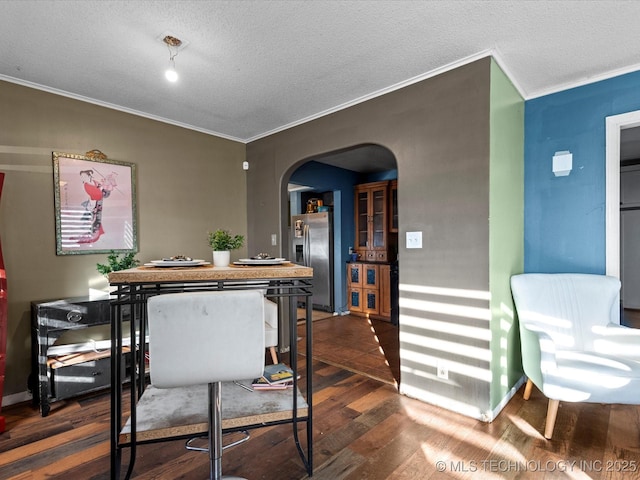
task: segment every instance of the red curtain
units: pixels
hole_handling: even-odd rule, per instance
[[[7,324],[8,320],[7,315],[7,284],[5,268],[2,252],[1,243],[0,244],[0,413],[2,402],[5,375],[6,353],[7,329]],[[5,417],[0,415],[0,433],[5,432]],[[5,173],[0,172],[0,197],[1,197]]]

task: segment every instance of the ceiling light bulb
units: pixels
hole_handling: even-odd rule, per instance
[[[171,82],[173,83],[177,81],[178,79],[178,74],[173,66],[166,70],[165,75],[166,79]]]
[[[165,35],[162,40],[167,46],[169,51],[169,58],[170,64],[169,68],[165,72],[165,76],[168,81],[173,83],[177,82],[179,77],[177,72],[175,68],[175,58],[178,53],[178,48],[182,45],[182,41],[176,37],[169,35]]]
[[[172,83],[178,82],[178,72],[176,72],[176,63],[175,59],[178,54],[178,49],[182,44],[182,40],[171,35],[165,35],[162,40],[166,44],[169,51],[169,67],[164,73],[165,78]]]

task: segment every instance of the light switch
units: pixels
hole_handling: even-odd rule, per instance
[[[271,244],[272,246],[276,246],[277,244],[277,234],[273,233],[272,235],[271,233]]]
[[[406,249],[417,248],[422,248],[422,231],[416,232],[406,232]]]

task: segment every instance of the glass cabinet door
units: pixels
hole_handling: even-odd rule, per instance
[[[366,291],[366,310],[373,313],[378,313],[378,303],[377,301],[378,295],[377,291]]]
[[[355,312],[363,312],[363,305],[361,304],[362,290],[363,289],[353,288],[349,290],[348,298],[349,306],[349,310]]]
[[[362,286],[362,264],[358,263],[348,263],[347,266],[347,275],[348,281],[351,286]]]
[[[355,195],[354,199],[355,219],[355,248],[361,259],[372,262],[386,262],[388,257],[389,241],[388,237],[390,217],[389,208],[389,180],[356,185],[354,189]]]
[[[380,188],[372,191],[372,236],[373,248],[385,248],[386,228],[386,193],[385,189]]]
[[[357,206],[356,225],[357,247],[360,248],[368,248],[369,207],[368,209],[369,199],[368,190],[357,192]]]
[[[358,290],[352,290],[351,295],[351,305],[354,307],[360,307],[360,291]]]
[[[363,282],[364,282],[363,286],[370,287],[378,287],[378,265],[364,265],[364,275]]]

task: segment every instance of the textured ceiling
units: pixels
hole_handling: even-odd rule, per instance
[[[236,140],[249,141],[492,53],[526,99],[640,68],[638,56],[640,1],[385,1],[381,0],[253,1],[72,1],[4,0],[0,2],[0,79],[30,85]],[[174,58],[181,80],[172,85],[162,77],[170,59],[167,47],[157,39],[168,32],[190,43]]]

